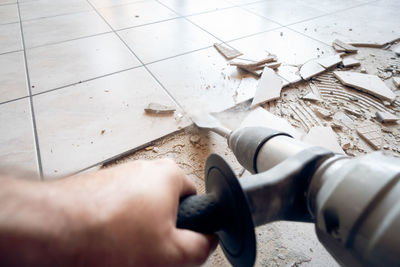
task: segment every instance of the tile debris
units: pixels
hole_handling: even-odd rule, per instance
[[[398,88],[400,87],[400,77],[392,77],[393,84]]]
[[[198,135],[196,134],[192,134],[194,135],[191,135],[189,139],[192,144],[194,145],[199,143],[201,139],[202,138]]]
[[[300,69],[300,76],[305,80],[307,80],[314,76],[319,74],[325,71],[325,68],[318,63],[318,60],[314,59],[311,60],[303,64]]]
[[[352,87],[371,94],[383,100],[392,102],[395,100],[396,96],[385,84],[380,78],[375,75],[364,74],[356,72],[342,71],[333,71],[335,77],[344,85]]]
[[[376,117],[379,122],[384,123],[396,122],[396,121],[400,120],[400,118],[390,113],[386,112],[379,111],[377,112],[376,113]]]
[[[252,102],[251,107],[262,104],[266,102],[280,98],[280,94],[282,87],[282,83],[280,77],[271,69],[267,67],[265,67],[257,86],[256,92]]]
[[[316,127],[312,127],[307,134],[301,140],[305,142],[313,145],[318,146],[329,149],[330,150],[336,153],[345,154],[345,153],[342,148],[337,141],[338,139],[335,133],[332,129],[331,127],[326,127],[318,126]]]
[[[333,42],[334,48],[337,47],[342,48],[340,49],[341,51],[339,52],[354,53],[358,51],[358,50],[355,46],[345,43],[338,39],[335,39]]]
[[[356,130],[359,136],[361,137],[370,145],[376,150],[380,149],[382,145],[382,141],[381,130],[379,126],[371,122],[365,122],[357,126]]]
[[[350,57],[347,57],[343,59],[343,66],[346,67],[360,66],[360,62],[359,61],[355,59]]]
[[[234,49],[222,44],[219,44],[215,43],[214,46],[217,50],[219,52],[227,59],[230,60],[242,55],[243,55],[242,53],[235,49]]]
[[[326,69],[333,67],[337,65],[342,62],[342,59],[338,54],[330,56],[321,58],[316,61],[320,64],[320,65]]]
[[[314,93],[310,92],[309,93],[301,97],[304,100],[314,101],[318,102],[322,102],[322,99],[316,96]]]
[[[156,103],[149,103],[147,107],[144,109],[146,113],[156,115],[163,115],[167,114],[169,115],[174,113],[176,109],[173,107],[160,104]]]

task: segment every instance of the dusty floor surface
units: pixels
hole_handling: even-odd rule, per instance
[[[379,100],[371,96],[343,86],[333,77],[332,72],[328,71],[314,78],[309,82],[304,82],[282,89],[281,99],[264,105],[265,109],[279,116],[286,118],[295,128],[306,133],[312,126],[326,126],[331,125],[337,134],[338,142],[349,156],[354,156],[370,152],[375,150],[358,136],[356,130],[361,123],[370,122],[380,127],[381,141],[381,149],[394,155],[400,156],[400,128],[398,124],[381,125],[375,118],[375,112],[381,110],[399,114],[400,108],[397,104],[385,105]],[[242,173],[243,169],[238,163],[223,138],[215,134],[200,130],[193,126],[154,142],[146,148],[114,162],[110,165],[119,164],[123,162],[140,159],[155,159],[168,157],[174,159],[196,185],[199,193],[204,193],[204,164],[208,155],[213,152],[222,156],[227,160],[238,175]],[[257,242],[258,248],[256,266],[339,266],[317,240],[312,224],[284,222],[276,222],[257,228]],[[361,61],[361,67],[350,68],[358,72],[364,67],[369,74],[378,74],[398,96],[400,92],[393,85],[390,76],[400,76],[399,57],[394,56],[391,51],[381,49],[363,48],[353,57]],[[233,129],[237,127],[241,121],[249,112],[249,101],[232,109],[216,115],[225,125]],[[219,247],[204,266],[230,266]],[[317,103],[301,100],[301,96],[317,89],[323,99],[322,103]],[[333,115],[325,119],[318,117],[314,111],[314,106],[326,109]]]

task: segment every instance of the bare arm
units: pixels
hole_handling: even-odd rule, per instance
[[[33,182],[0,177],[0,263],[6,265],[56,265],[68,266],[72,265],[121,266],[172,266],[195,265],[204,262],[215,245],[214,237],[175,228],[179,197],[195,193],[194,185],[173,162],[168,160],[138,161],[98,172],[51,182]]]

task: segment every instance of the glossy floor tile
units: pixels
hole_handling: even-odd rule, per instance
[[[223,8],[229,7],[235,5],[233,4],[223,0],[204,0],[200,1],[196,0],[188,0],[184,1],[178,0],[160,0],[160,2],[164,4],[179,14],[184,16],[199,13],[210,11],[212,11]]]
[[[33,97],[38,133],[41,150],[44,176],[47,177],[64,175],[75,172],[147,143],[188,125],[189,121],[185,118],[178,118],[181,111],[177,110],[174,115],[166,116],[149,116],[144,113],[144,108],[151,102],[175,106],[170,98],[145,69],[142,67],[70,87]]]
[[[27,50],[27,58],[33,94],[76,83],[141,65],[136,58],[123,43],[114,33],[105,34],[81,39]]]
[[[14,23],[10,24],[0,25],[0,54],[9,52],[13,51],[17,51],[22,49],[22,43],[20,25],[19,23]]]
[[[25,21],[22,22],[26,47],[28,48],[75,39],[112,31],[111,29],[95,11],[91,11],[89,12],[84,12],[41,19]]]
[[[333,40],[337,38],[345,42],[374,43],[384,43],[400,37],[400,18],[396,9],[368,4],[347,10],[338,12],[334,14],[318,18],[290,26],[293,29],[306,35],[324,42],[328,44],[331,44]]]
[[[17,4],[12,4],[8,5],[1,5],[0,8],[0,24],[12,23],[19,22],[19,18]]]
[[[312,18],[326,14],[325,12],[315,8],[306,5],[301,1],[296,1],[294,0],[290,1],[272,0],[254,3],[249,5],[243,6],[246,9],[251,11],[256,14],[266,18],[283,25],[286,25]]]
[[[17,52],[0,55],[0,103],[29,95],[27,86],[25,68],[24,55],[22,51],[21,52]]]
[[[0,0],[0,5],[10,4],[17,3],[17,0]]]
[[[313,8],[315,8],[328,13],[334,12],[350,8],[364,4],[370,2],[374,2],[370,0],[350,0],[352,1],[346,0],[302,0],[301,2],[305,5],[307,5]]]
[[[236,67],[230,66],[223,56],[220,55],[213,47],[207,49],[148,65],[150,70],[165,87],[170,94],[182,105],[187,112],[192,112],[198,110],[202,110],[212,112],[218,112],[233,106],[254,96],[257,81],[253,76],[248,74],[244,77],[238,71]]]
[[[86,0],[35,0],[33,1],[27,1],[20,4],[21,19],[24,20],[43,18],[48,17],[68,14],[81,12],[93,10]]]
[[[186,20],[181,18],[153,24],[121,31],[118,33],[135,53],[137,57],[145,63],[147,63],[181,54],[205,47],[211,46],[218,40],[199,28]],[[162,46],[160,46],[160,42],[162,42]]]
[[[241,57],[260,58],[268,52],[277,56],[279,62],[287,64],[296,64],[294,65],[302,64],[311,59],[334,53],[333,49],[324,43],[313,40],[303,35],[285,28],[275,30],[259,34],[231,42],[229,44],[240,51],[245,55]]]
[[[217,11],[188,17],[193,22],[223,41],[227,41],[246,36],[280,27],[278,24],[239,8],[231,8]]]
[[[100,8],[116,6],[122,5],[129,4],[137,2],[141,2],[145,0],[89,0],[90,3],[96,8]]]
[[[131,4],[106,8],[97,9],[99,12],[111,26],[113,29],[118,30],[135,26],[157,22],[178,17],[178,15],[174,12],[169,9],[156,1],[144,1]]]
[[[0,169],[3,171],[9,171],[13,173],[18,173],[19,171],[31,173],[30,177],[38,179],[39,177],[38,166],[36,152],[29,99],[26,98],[0,105]]]

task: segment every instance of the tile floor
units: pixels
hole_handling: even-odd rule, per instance
[[[178,115],[196,108],[211,111],[220,111],[253,97],[257,79],[229,66],[226,60],[211,46],[215,42],[224,42],[251,57],[258,57],[271,53],[276,54],[281,62],[288,64],[301,64],[312,58],[333,53],[330,44],[334,38],[356,42],[384,42],[400,37],[399,1],[395,0],[298,0],[288,1],[266,0],[39,0],[0,0],[0,167],[15,166],[35,173],[34,177],[46,179],[78,172],[136,148],[188,125],[190,119]],[[144,114],[143,109],[151,101],[176,106],[177,110],[174,116],[150,117]]]

